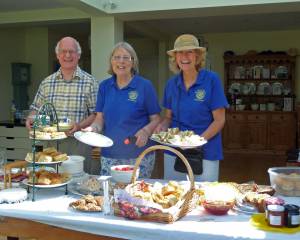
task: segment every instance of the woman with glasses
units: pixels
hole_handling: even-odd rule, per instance
[[[98,93],[96,108],[97,115],[92,125],[83,130],[88,131],[101,132],[106,136],[112,139],[114,143],[112,147],[102,149],[101,154],[101,175],[110,175],[110,167],[114,165],[123,164],[134,164],[137,157],[144,149],[150,146],[149,138],[160,120],[160,109],[156,93],[151,82],[138,74],[138,59],[135,51],[131,45],[125,42],[120,42],[113,48],[109,61],[109,68],[108,73],[113,76],[101,82]],[[154,154],[149,154],[142,161],[140,167],[140,176],[144,178],[150,178],[154,165]],[[129,137],[135,140],[129,143],[125,141]]]
[[[192,165],[196,181],[218,181],[219,169],[219,160],[223,158],[221,136],[221,131],[225,122],[225,109],[228,105],[220,80],[217,74],[205,68],[206,48],[199,46],[199,42],[195,36],[188,34],[183,34],[177,38],[174,44],[174,49],[168,51],[170,70],[176,74],[167,83],[164,93],[163,105],[166,109],[164,119],[158,126],[155,131],[157,132],[164,131],[170,127],[177,127],[181,130],[192,130],[197,134],[205,138],[207,142],[203,147],[203,152],[194,150],[186,150],[184,154],[190,158],[190,165]],[[186,180],[185,169],[181,169],[179,162],[175,160],[175,157],[165,153],[164,170],[164,178],[169,179]]]

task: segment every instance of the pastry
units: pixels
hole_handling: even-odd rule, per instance
[[[51,179],[44,175],[40,176],[37,180],[37,184],[42,185],[50,185],[51,183]]]
[[[57,152],[56,148],[52,147],[47,147],[49,148],[44,148],[43,151],[43,153],[49,155],[53,153],[56,153]]]
[[[43,127],[42,130],[44,132],[52,133],[57,131],[57,127],[51,126],[46,126],[48,127]]]
[[[84,196],[80,199],[71,203],[70,204],[69,206],[77,210],[84,211],[88,211],[92,212],[96,211],[100,211],[102,210],[103,202],[103,196],[99,196],[95,197],[91,195],[88,195]]]
[[[48,162],[46,163],[52,162],[53,158],[52,160],[52,157],[43,153],[41,155],[40,153],[39,159],[38,157],[37,162]]]
[[[63,153],[65,154],[61,153],[60,153],[52,158],[54,159],[52,160],[57,161],[64,161],[68,159],[68,158],[67,154]]]

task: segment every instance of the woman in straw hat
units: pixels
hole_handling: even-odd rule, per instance
[[[190,34],[183,34],[177,38],[174,44],[174,49],[168,51],[170,70],[177,74],[168,80],[164,93],[163,105],[166,111],[163,119],[154,132],[166,131],[169,127],[177,127],[181,130],[192,130],[197,134],[205,138],[207,142],[202,148],[203,152],[199,151],[186,152],[187,158],[193,160],[190,163],[193,169],[196,181],[217,181],[219,174],[219,160],[223,159],[221,136],[221,131],[225,122],[225,109],[228,105],[220,80],[217,74],[204,68],[205,67],[206,49],[200,46],[196,37]],[[164,173],[166,179],[174,179],[178,180],[186,178],[185,170],[180,169],[177,165],[176,157],[165,153]],[[202,162],[200,158],[204,158]],[[183,151],[184,156],[186,151]]]

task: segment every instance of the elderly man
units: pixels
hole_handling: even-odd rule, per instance
[[[98,88],[98,84],[92,76],[81,69],[78,64],[81,54],[81,47],[77,40],[71,37],[63,37],[57,44],[55,50],[57,58],[60,64],[60,69],[42,81],[32,104],[30,107],[32,111],[26,122],[26,127],[30,130],[33,120],[33,116],[45,102],[49,102],[53,104],[56,110],[59,119],[69,118],[74,125],[72,129],[66,134],[71,136],[76,131],[88,125],[93,121],[95,116],[94,113]],[[78,142],[72,136],[66,140],[62,141],[60,147],[60,151],[65,151],[69,154],[76,155],[74,154],[84,155],[86,159],[84,166],[85,171],[89,173],[98,173],[99,166],[91,166],[97,163],[95,161],[91,161],[91,148]]]

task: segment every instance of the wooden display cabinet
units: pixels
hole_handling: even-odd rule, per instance
[[[223,131],[224,161],[221,162],[220,180],[229,181],[236,181],[240,182],[253,180],[259,183],[268,183],[268,175],[266,171],[268,167],[281,166],[286,166],[286,151],[297,147],[297,116],[294,101],[295,97],[294,93],[295,77],[295,58],[285,54],[255,54],[257,55],[224,56],[225,72],[225,91],[230,102],[230,108],[226,112],[226,122]],[[245,167],[247,168],[241,168],[240,164]]]

